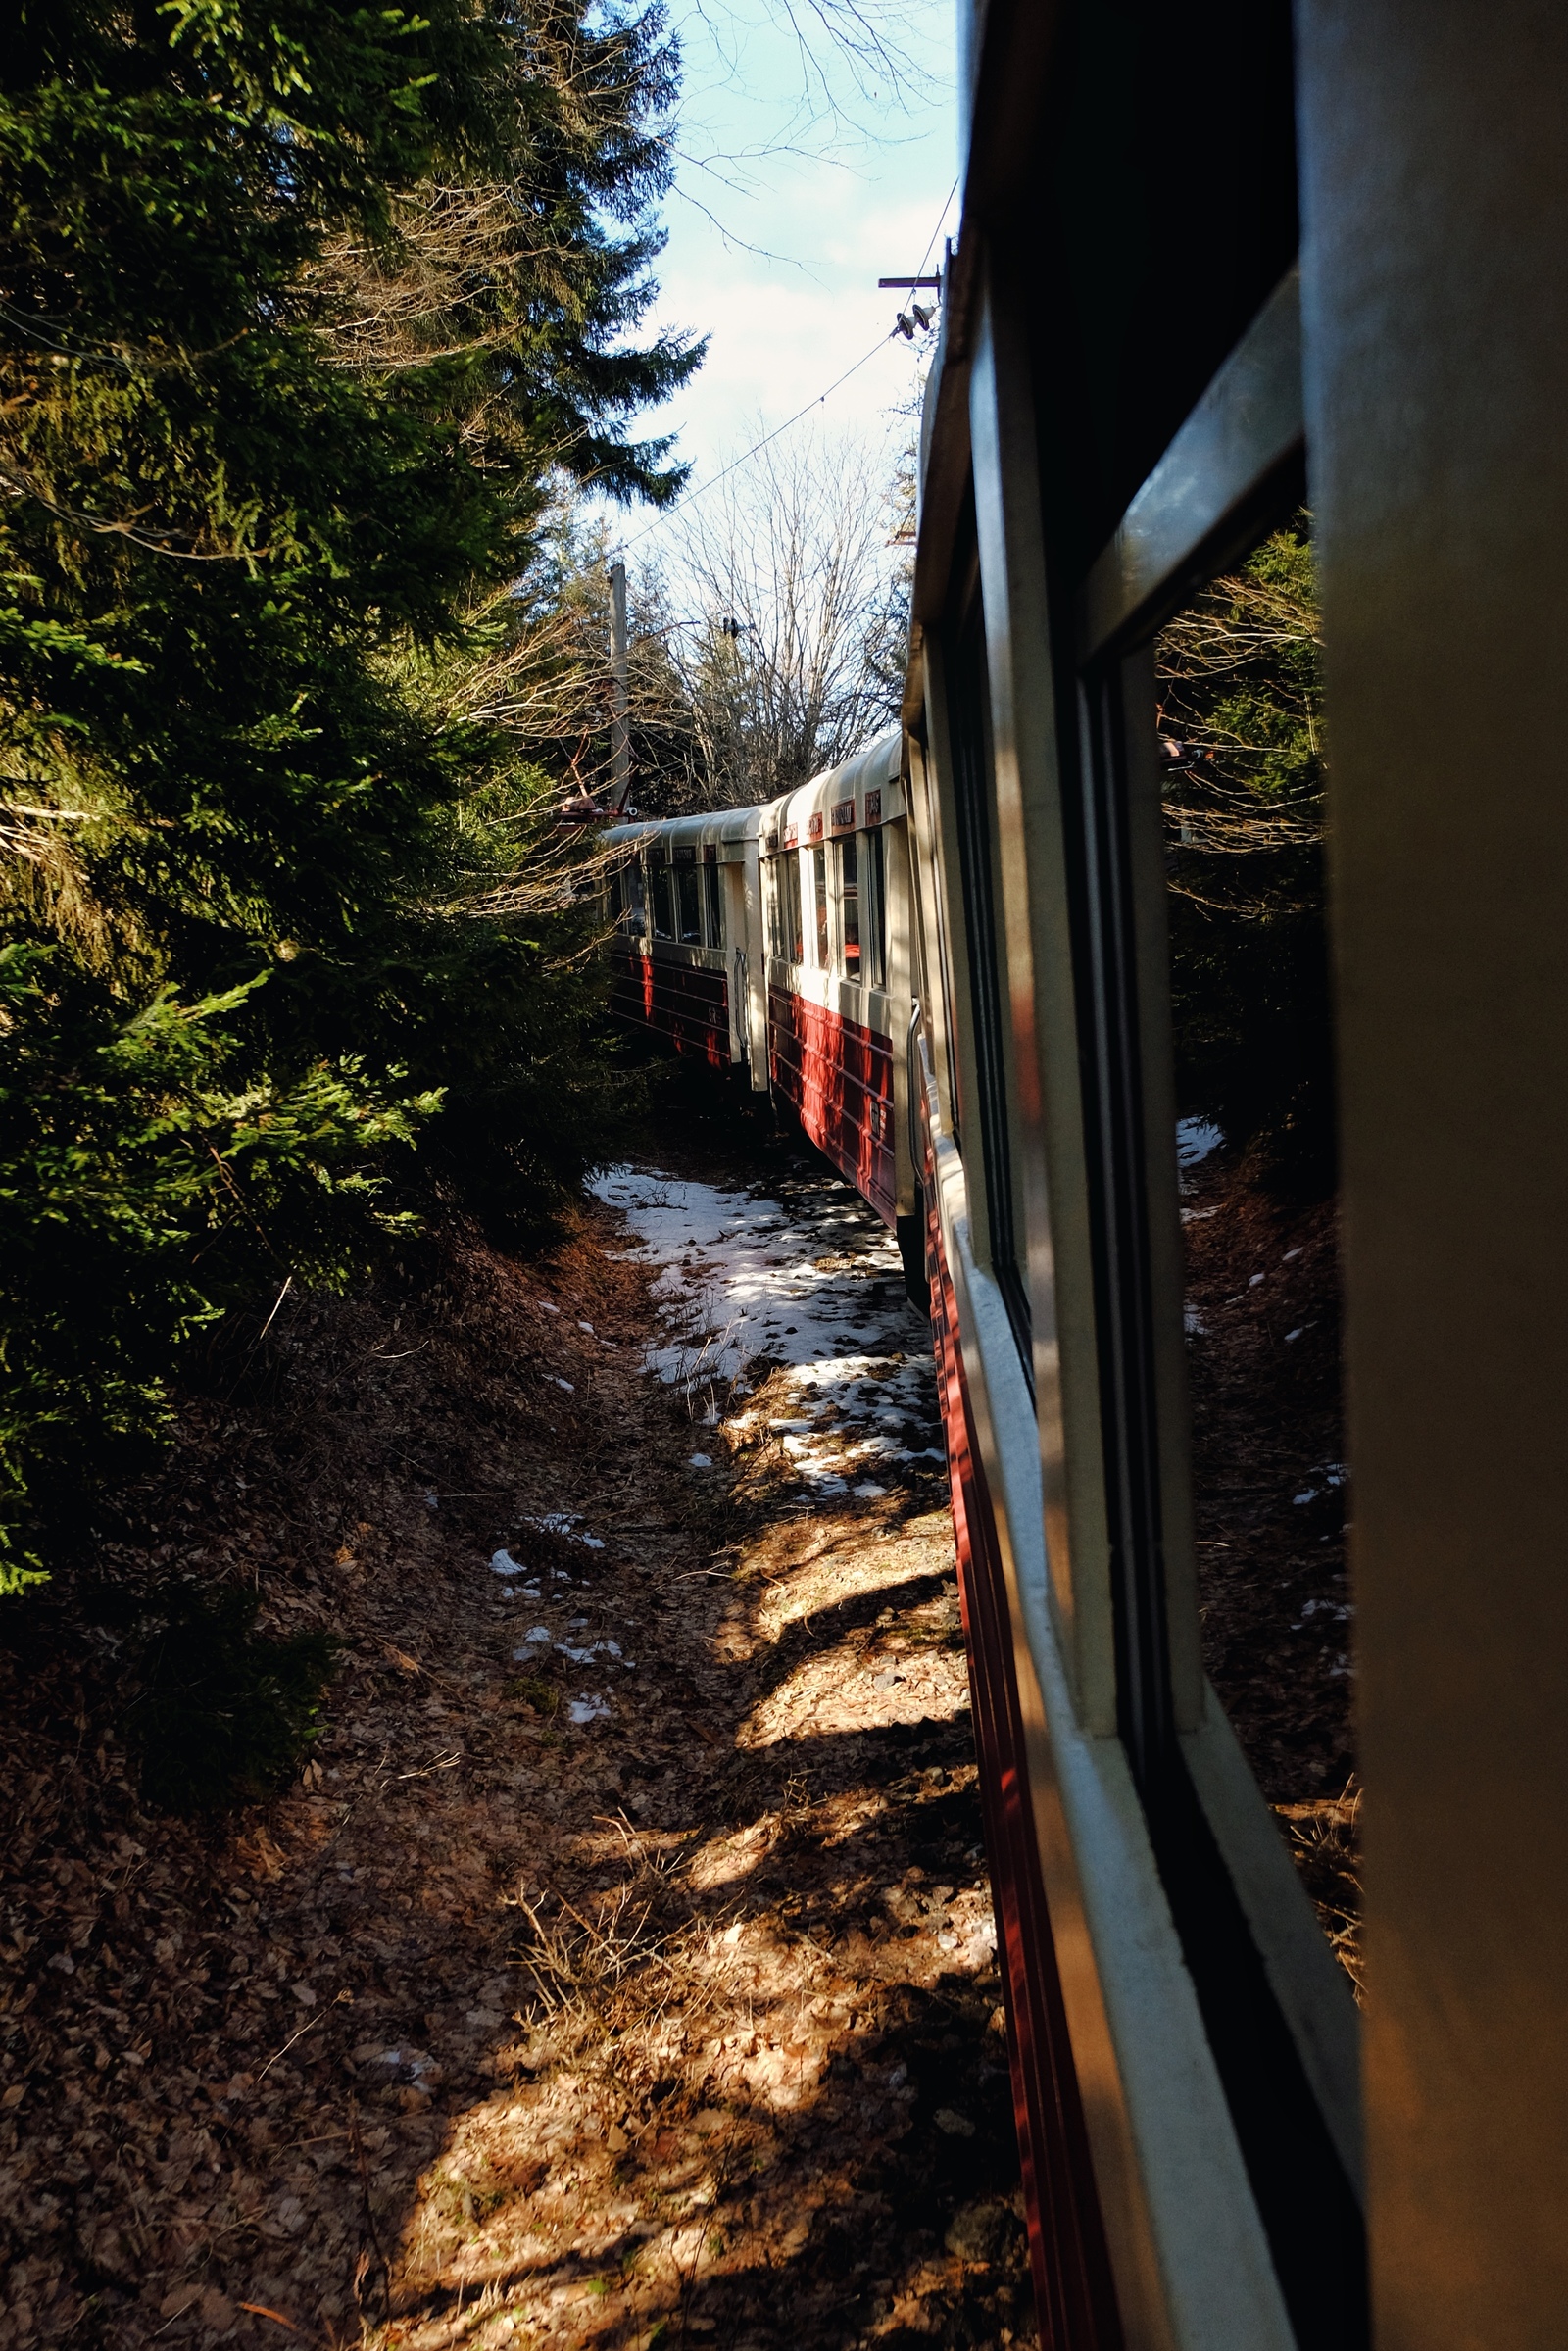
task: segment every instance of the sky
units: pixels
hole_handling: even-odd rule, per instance
[[[814,0],[797,0],[811,54],[804,60],[786,0],[675,0],[670,17],[684,55],[677,177],[663,208],[669,242],[657,271],[662,290],[653,322],[710,336],[708,361],[685,391],[639,420],[639,431],[677,433],[677,454],[694,465],[692,490],[816,396],[880,343],[875,355],[804,422],[830,436],[849,431],[892,447],[900,436],[888,414],[912,388],[916,363],[907,341],[886,339],[908,296],[878,290],[877,276],[934,270],[956,219],[953,0],[870,0],[890,44],[909,67],[902,101],[885,76],[858,73],[826,36]],[[627,515],[640,555],[654,554],[662,526]]]

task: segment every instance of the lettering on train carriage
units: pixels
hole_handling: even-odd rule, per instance
[[[880,789],[866,791],[864,797],[864,821],[867,828],[880,825],[882,818],[882,795]]]
[[[783,845],[786,850],[797,848],[799,838],[798,825],[792,824],[785,829]]]
[[[670,861],[676,865],[694,865],[697,861],[696,846],[689,844],[674,844],[670,851]]]
[[[715,865],[719,862],[717,845],[713,843],[704,844],[703,853],[703,863]]]
[[[779,834],[776,828],[766,834],[764,844],[765,850],[770,853],[776,853],[779,847]]]
[[[808,820],[808,837],[810,842],[819,842],[823,836],[823,816],[819,811],[809,815]]]
[[[831,823],[834,831],[853,830],[855,826],[855,804],[853,798],[834,805],[831,810]]]

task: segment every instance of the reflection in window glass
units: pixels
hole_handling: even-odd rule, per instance
[[[675,867],[676,906],[678,921],[678,939],[684,945],[702,945],[700,883],[696,864]]]
[[[863,951],[863,975],[868,985],[879,988],[886,987],[885,874],[883,840],[881,831],[871,831],[861,837],[863,846],[860,860],[860,932]]]
[[[843,964],[847,977],[858,981],[861,975],[861,957],[857,848],[855,837],[851,835],[836,843],[842,923]]]
[[[1175,614],[1157,639],[1158,741],[1167,869],[1189,1380],[1193,1403],[1192,1462],[1203,1661],[1342,1966],[1359,1984],[1358,1788],[1354,1732],[1352,1612],[1346,1544],[1347,1488],[1339,1335],[1340,1282],[1327,941],[1318,619],[1308,517],[1300,514]]]
[[[722,947],[724,940],[721,877],[717,863],[707,863],[703,868],[705,890],[708,944],[714,947]]]
[[[826,969],[829,962],[829,948],[826,851],[823,845],[817,844],[810,852],[814,907],[815,958],[817,968]]]
[[[670,868],[662,862],[653,864],[651,871],[651,886],[654,935],[657,939],[669,940],[674,937],[673,888]]]

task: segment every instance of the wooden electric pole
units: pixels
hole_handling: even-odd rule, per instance
[[[626,575],[624,563],[618,560],[610,566],[612,709],[612,788],[616,811],[623,811],[628,802],[630,783],[628,701]]]

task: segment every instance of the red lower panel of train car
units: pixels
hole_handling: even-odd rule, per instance
[[[945,1430],[976,1746],[1007,2017],[1009,2059],[1042,2351],[1119,2351],[1122,2340],[1035,1838],[1006,1592],[994,1520],[978,1454],[957,1332],[956,1304],[934,1210],[926,1234],[934,1341]]]
[[[794,1106],[806,1131],[891,1227],[896,1214],[892,1047],[890,1041],[786,990],[768,988],[768,1053],[770,1080]]]
[[[730,1067],[728,990],[723,970],[647,956],[618,944],[612,947],[611,1011],[634,1023],[650,1025],[672,1039],[678,1050],[700,1055],[716,1068]]]

